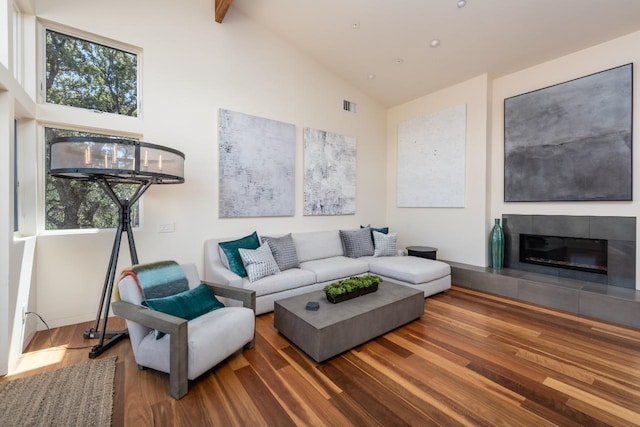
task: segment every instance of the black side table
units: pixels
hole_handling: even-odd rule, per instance
[[[436,256],[437,248],[422,246],[409,246],[406,248],[409,256],[413,256],[425,258],[435,260]]]

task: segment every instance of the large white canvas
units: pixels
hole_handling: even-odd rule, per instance
[[[227,110],[220,109],[219,118],[219,214],[220,218],[248,217],[293,216],[295,212],[295,125]]]
[[[400,123],[398,128],[397,207],[464,207],[465,183],[466,105],[461,105]]]
[[[355,214],[356,186],[356,140],[350,137],[315,129],[305,128],[304,133],[304,215],[334,215]]]

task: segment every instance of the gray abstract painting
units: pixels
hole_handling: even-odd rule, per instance
[[[632,63],[504,100],[505,123],[504,198],[506,202],[537,201],[632,201]]]
[[[283,216],[293,216],[295,212],[295,125],[227,110],[219,109],[219,218]]]
[[[304,215],[332,215],[355,214],[356,202],[356,142],[354,138],[320,130],[304,128]]]
[[[398,125],[397,193],[397,207],[464,207],[465,199],[466,114],[466,105],[462,104],[403,122]]]

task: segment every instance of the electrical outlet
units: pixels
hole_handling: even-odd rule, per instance
[[[21,314],[22,320],[23,325],[26,321],[27,313],[27,306],[23,304]]]
[[[167,223],[165,224],[160,224],[159,228],[159,232],[162,233],[173,233],[175,230],[175,224],[173,223]]]

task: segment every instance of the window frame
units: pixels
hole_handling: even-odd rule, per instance
[[[14,117],[13,150],[14,148],[13,159],[14,164],[13,166],[14,186],[13,197],[14,211],[13,229],[14,233],[20,233],[20,208],[19,210],[20,202],[20,175],[19,170],[21,157],[19,153],[20,152],[20,148],[18,140],[18,119]]]
[[[48,167],[46,163],[46,148],[45,127],[83,132],[87,132],[143,140],[143,80],[143,50],[139,47],[50,21],[38,18],[36,46],[37,58],[37,87],[36,94],[39,111],[37,126],[38,187],[37,206],[37,234],[42,235],[71,235],[105,233],[112,233],[115,228],[88,228],[47,230],[45,210],[46,198],[46,183]],[[46,29],[130,53],[137,55],[137,116],[131,116],[57,104],[47,103],[45,83],[46,75]],[[138,200],[139,216],[138,224],[132,230],[140,230],[144,228],[144,196]]]
[[[22,86],[24,85],[24,31],[23,14],[16,3],[13,3],[12,17],[13,23],[13,52],[12,73],[17,82]]]
[[[141,120],[143,115],[142,103],[142,49],[132,45],[112,39],[87,32],[50,21],[38,19],[38,47],[37,51],[38,57],[38,103],[44,105],[90,112],[96,114],[103,114],[113,116],[126,118],[130,120]],[[92,43],[119,50],[135,55],[137,59],[136,71],[137,111],[137,116],[127,116],[120,114],[87,109],[86,108],[49,103],[46,98],[46,65],[47,61],[46,54],[46,36],[47,30],[53,31],[67,36],[77,38]]]

